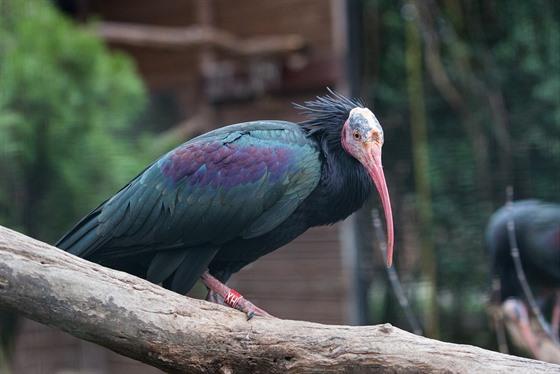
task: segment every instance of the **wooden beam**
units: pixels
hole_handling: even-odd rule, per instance
[[[211,26],[197,25],[182,28],[111,22],[100,22],[94,30],[108,42],[147,47],[169,49],[183,49],[199,47],[214,47],[228,53],[245,57],[275,55],[287,55],[302,52],[308,45],[302,36],[295,34],[276,35],[248,38],[242,39],[231,33]]]

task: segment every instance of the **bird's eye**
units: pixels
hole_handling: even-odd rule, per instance
[[[354,131],[353,135],[354,137],[354,139],[359,140],[361,139],[361,135],[358,131]]]

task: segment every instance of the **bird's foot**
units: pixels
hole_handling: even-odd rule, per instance
[[[214,277],[206,270],[201,277],[202,283],[210,290],[205,300],[219,304],[223,303],[233,308],[244,312],[247,316],[247,320],[250,320],[254,315],[275,318],[265,311],[259,308],[239,294],[238,292],[228,287]]]
[[[255,305],[246,299],[233,289],[230,289],[224,298],[224,303],[231,307],[239,310],[244,312],[247,316],[247,320],[249,320],[255,315],[269,317],[273,317],[268,313]]]

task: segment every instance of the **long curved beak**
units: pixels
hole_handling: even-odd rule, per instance
[[[369,145],[367,154],[368,162],[365,163],[365,166],[380,195],[385,215],[387,230],[387,267],[392,266],[393,249],[394,239],[393,220],[390,199],[384,174],[381,159],[381,145],[376,142],[371,142]]]
[[[517,330],[527,347],[535,359],[540,359],[540,354],[537,342],[537,338],[532,329],[530,323],[529,314],[526,306],[522,300],[516,299],[508,299],[502,303],[502,307],[504,314],[509,322],[511,323],[510,328]]]

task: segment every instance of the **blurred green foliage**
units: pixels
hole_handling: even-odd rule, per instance
[[[50,242],[61,236],[77,218],[88,212],[107,197],[107,191],[115,191],[129,180],[131,176],[149,162],[135,147],[131,124],[146,102],[145,88],[131,60],[126,56],[108,50],[100,38],[62,16],[47,1],[20,1],[0,0],[0,176],[0,224]]]
[[[408,227],[403,221],[404,206],[420,208],[414,180],[410,114],[406,57],[408,47],[405,31],[407,21],[419,21],[422,41],[422,76],[428,133],[429,168],[423,172],[429,174],[433,214],[432,235],[438,261],[436,285],[440,311],[441,339],[492,347],[494,338],[490,336],[485,314],[485,293],[489,287],[489,266],[483,240],[486,223],[492,212],[505,202],[505,190],[508,185],[514,186],[515,199],[532,198],[560,201],[560,2],[551,0],[502,2],[481,0],[414,1],[362,0],[364,37],[362,97],[373,106],[385,129],[384,163],[396,209],[396,233]],[[394,306],[383,306],[385,311],[379,310],[379,299],[372,323],[389,321],[406,328],[407,324]],[[402,242],[396,244],[397,258],[419,258],[414,249]],[[402,270],[404,279],[419,279],[420,264],[408,265]],[[411,295],[420,296],[413,281]]]

